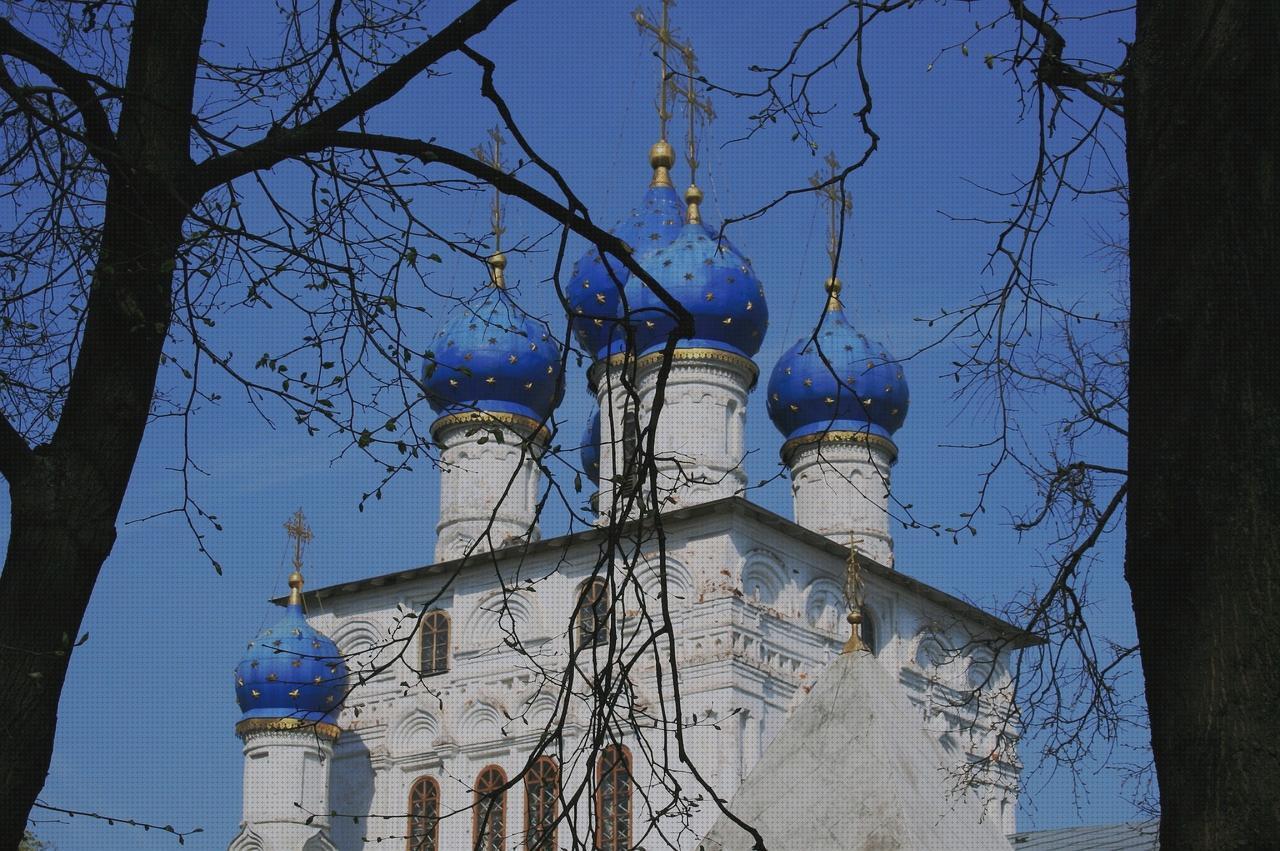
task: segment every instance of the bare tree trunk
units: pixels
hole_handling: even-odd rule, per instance
[[[1280,835],[1280,425],[1280,335],[1277,331],[1277,220],[1280,81],[1274,38],[1280,24],[1276,3],[1163,3],[1139,1],[1137,35],[1127,82],[1126,117],[1131,188],[1132,334],[1130,484],[1126,570],[1141,644],[1162,813],[1161,848],[1272,848]]]
[[[29,810],[44,784],[52,752],[58,702],[71,653],[97,577],[115,539],[115,525],[148,418],[173,304],[172,279],[184,221],[192,205],[186,189],[191,171],[189,140],[195,71],[206,14],[205,1],[142,0],[135,5],[132,43],[123,104],[113,151],[100,151],[110,173],[97,266],[88,301],[83,339],[57,429],[50,443],[26,452],[12,432],[5,435],[1,459],[12,499],[12,527],[0,588],[0,782],[0,849],[19,847]]]

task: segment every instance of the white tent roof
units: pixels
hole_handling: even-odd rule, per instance
[[[925,731],[902,686],[872,654],[862,651],[839,655],[804,701],[797,708],[734,795],[728,810],[760,832],[767,851],[1010,851],[1010,844],[993,820],[981,821],[982,807],[973,795],[961,797],[943,767],[949,762],[938,742]],[[751,851],[755,846],[752,837],[723,814],[703,842],[705,851]]]

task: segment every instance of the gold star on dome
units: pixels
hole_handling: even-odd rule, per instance
[[[485,383],[491,385],[496,383],[496,377],[490,376],[485,378]]]

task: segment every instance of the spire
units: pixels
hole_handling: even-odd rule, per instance
[[[681,48],[674,38],[670,23],[670,9],[674,4],[674,0],[661,0],[660,24],[655,25],[641,8],[635,9],[631,15],[641,33],[650,33],[656,40],[660,65],[660,77],[657,104],[659,123],[659,139],[650,150],[650,163],[655,172],[650,187],[671,186],[669,170],[674,161],[674,154],[667,140],[674,86],[668,56],[670,47]]]
[[[851,210],[852,202],[845,190],[842,180],[837,180],[842,167],[832,151],[824,160],[829,169],[828,175],[818,171],[810,178],[810,185],[824,198],[828,208],[828,231],[827,250],[831,273],[825,283],[825,289],[828,295],[827,311],[839,311],[843,309],[839,296],[842,286],[837,273],[843,227],[842,222]]]
[[[677,91],[684,101],[688,124],[686,134],[685,160],[690,172],[690,184],[684,197],[688,205],[687,221],[692,224],[701,223],[700,206],[704,196],[696,183],[697,170],[699,165],[697,129],[699,122],[706,123],[714,119],[715,114],[709,97],[699,98],[696,89],[697,74],[698,70],[696,55],[690,41],[678,45],[686,70],[686,85]]]
[[[300,606],[302,601],[303,578],[301,573],[302,563],[302,554],[304,546],[312,541],[313,534],[300,507],[291,518],[283,524],[288,536],[294,540],[293,570],[289,577],[288,582],[290,589],[288,606]]]
[[[504,225],[504,212],[501,194],[495,186],[491,209],[491,226],[494,237],[494,252],[488,259],[491,281],[497,289],[505,289],[504,271],[507,263],[505,256],[501,251],[501,239],[506,229]],[[505,140],[499,126],[488,130],[490,141],[488,146],[476,146],[471,152],[479,160],[497,171],[505,171],[500,151]]]

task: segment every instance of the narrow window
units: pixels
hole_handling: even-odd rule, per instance
[[[632,814],[631,757],[627,748],[620,746],[609,746],[602,751],[599,767],[597,794],[598,828],[598,848],[602,851],[627,851],[631,850]]]
[[[557,851],[557,835],[556,822],[559,793],[559,771],[555,758],[543,756],[535,761],[526,775],[525,785],[526,793],[526,848],[530,851]]]
[[[409,798],[409,821],[407,834],[408,838],[407,847],[408,851],[438,851],[438,828],[440,804],[440,793],[438,784],[432,777],[421,777],[416,780],[411,788]]]
[[[475,800],[473,822],[473,847],[478,851],[504,851],[505,837],[505,788],[506,778],[504,773],[498,766],[488,766],[481,771],[477,778],[475,789]]]
[[[639,487],[640,477],[641,448],[640,443],[640,427],[638,414],[629,404],[623,414],[623,432],[622,439],[623,467],[622,487],[624,495],[629,495]]]
[[[594,646],[607,643],[608,637],[609,598],[606,582],[602,579],[597,578],[590,581],[584,588],[580,597],[577,618],[579,643],[583,646]]]
[[[449,647],[450,625],[448,614],[443,611],[436,610],[428,613],[422,623],[421,670],[422,676],[429,676],[447,672],[449,668]]]
[[[869,610],[864,606],[862,609],[862,621],[860,625],[860,638],[863,645],[873,654],[878,651],[877,623],[875,618]]]

